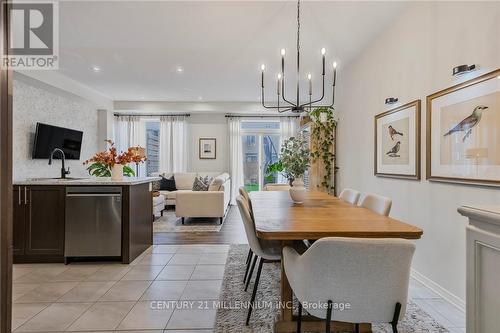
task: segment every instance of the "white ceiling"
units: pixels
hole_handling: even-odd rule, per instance
[[[60,1],[60,73],[92,88],[113,100],[212,101],[257,101],[260,95],[260,63],[267,64],[267,93],[275,98],[276,83],[275,79],[280,63],[280,48],[287,49],[287,72],[291,74],[295,69],[296,1],[268,2],[229,2],[105,1],[95,2],[83,1]],[[301,52],[302,78],[310,71],[316,79],[318,91],[321,60],[320,49],[325,46],[329,65],[336,60],[341,68],[351,60],[400,13],[407,4],[403,2],[317,2],[307,1],[302,3]],[[102,70],[97,73],[92,70],[92,66],[99,66]],[[185,70],[181,73],[176,72],[179,65]],[[289,74],[288,79],[295,81],[295,77]]]

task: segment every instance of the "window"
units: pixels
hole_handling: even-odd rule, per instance
[[[268,175],[266,171],[269,165],[278,161],[280,145],[280,123],[276,121],[253,120],[251,121],[245,121],[241,123],[243,147],[244,175],[244,184],[247,191],[254,191],[262,189],[268,183],[274,183],[278,182],[278,174]]]
[[[159,139],[160,123],[157,121],[148,121],[145,123],[146,135],[146,153],[147,159],[145,163],[146,165],[146,173],[148,177],[153,173],[159,172],[159,145],[160,147]]]
[[[244,130],[254,130],[252,131],[259,130],[279,130],[280,128],[280,123],[276,121],[245,121],[241,123],[241,129]]]

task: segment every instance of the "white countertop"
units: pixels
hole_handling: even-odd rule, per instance
[[[13,181],[13,185],[61,185],[74,186],[76,185],[99,186],[116,185],[114,186],[132,185],[136,185],[156,181],[162,179],[159,177],[125,177],[120,181],[115,181],[108,177],[91,177],[89,178],[71,179],[37,178],[32,178],[21,180],[17,180]]]

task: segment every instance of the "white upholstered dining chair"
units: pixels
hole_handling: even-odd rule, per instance
[[[357,204],[360,196],[360,192],[353,189],[347,188],[346,188],[340,193],[339,197],[340,199],[349,203],[355,205]]]
[[[248,325],[255,302],[256,293],[257,291],[263,264],[267,262],[275,262],[281,260],[281,243],[277,241],[268,241],[258,238],[256,234],[255,223],[245,199],[240,194],[236,199],[237,203],[243,222],[247,239],[254,256],[248,277],[246,282],[245,291],[247,290],[250,280],[252,276],[256,261],[259,260],[259,263],[256,277],[254,282],[254,286],[249,307],[246,321],[246,325]]]
[[[392,204],[392,200],[389,198],[374,194],[367,194],[361,199],[360,206],[371,210],[381,215],[388,216],[390,212]]]
[[[307,306],[307,312],[316,317],[326,320],[326,332],[330,332],[330,324],[331,320],[354,323],[356,331],[359,332],[359,323],[391,323],[393,332],[397,332],[397,322],[404,316],[407,302],[411,262],[416,246],[410,241],[402,239],[367,239],[330,237],[318,240],[301,256],[294,249],[287,247],[283,249],[283,265],[287,278],[294,293],[299,301],[299,314],[296,331],[300,333],[302,308]]]
[[[246,202],[250,212],[251,218],[254,219],[253,213],[253,209],[250,197],[244,186],[240,186],[239,189],[239,193]],[[253,255],[252,249],[250,247],[249,249],[246,261],[246,268],[243,282],[246,283],[250,266],[252,261]]]

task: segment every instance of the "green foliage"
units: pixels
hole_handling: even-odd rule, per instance
[[[293,182],[294,178],[291,174],[284,169],[283,164],[281,160],[278,161],[267,166],[266,170],[266,174],[265,178],[268,183],[272,182],[273,180],[273,175],[277,173],[281,173],[289,182],[290,184]]]
[[[135,172],[134,171],[130,166],[126,165],[124,165],[123,168],[123,172],[124,176],[130,177],[134,177],[135,176]]]
[[[259,191],[259,184],[247,184],[244,186],[247,192]]]
[[[274,178],[274,174],[279,173],[280,173],[283,171],[283,167],[281,161],[279,161],[268,165],[265,171],[266,172],[265,177],[266,182],[268,183],[272,182]]]
[[[90,175],[97,177],[111,177],[111,170],[109,166],[105,164],[101,163],[92,163],[87,169]]]
[[[307,142],[302,135],[295,137],[291,137],[283,142],[280,153],[280,162],[282,166],[284,172],[284,176],[289,179],[301,178],[309,167],[310,159],[310,153]]]
[[[111,177],[111,167],[105,164],[95,162],[97,163],[92,163],[87,169],[90,175],[97,177]],[[123,168],[123,172],[124,176],[131,177],[135,176],[135,172],[134,171],[130,166],[124,164]]]
[[[334,109],[327,107],[321,107],[315,109],[309,114],[312,120],[311,131],[311,143],[313,148],[311,152],[311,159],[316,162],[320,158],[325,168],[325,174],[321,186],[325,188],[329,191],[333,189],[332,180],[333,167],[335,156],[333,152],[333,148],[335,141],[334,133],[338,122],[334,118]]]

